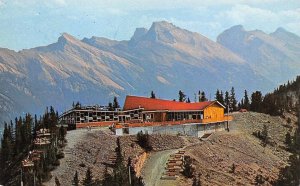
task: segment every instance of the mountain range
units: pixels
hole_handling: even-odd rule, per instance
[[[207,97],[213,99],[216,89],[227,90],[234,86],[239,97],[246,88],[249,92],[256,90],[271,91],[279,84],[295,77],[300,72],[300,37],[281,28],[270,34],[265,33],[259,30],[247,31],[241,25],[232,27],[220,34],[215,42],[200,34],[183,29],[164,21],[153,23],[149,30],[145,28],[137,28],[131,39],[124,41],[118,41],[100,37],[85,38],[81,40],[66,33],[61,35],[56,43],[45,46],[22,50],[18,52],[4,48],[0,49],[0,121],[12,119],[18,115],[29,112],[38,114],[51,104],[61,112],[70,107],[73,101],[79,101],[83,104],[107,104],[116,95],[122,104],[126,94],[132,94],[144,96],[149,96],[152,90],[156,93],[157,97],[169,99],[177,98],[178,91],[183,90],[194,101],[194,94],[200,90],[207,92]]]

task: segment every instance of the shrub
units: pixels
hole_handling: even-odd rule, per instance
[[[235,173],[236,165],[233,163],[231,167],[230,173]]]
[[[79,165],[80,167],[84,167],[87,166],[83,163],[80,163]]]
[[[139,133],[138,131],[137,138],[138,144],[144,149],[147,151],[151,151],[152,149],[152,147],[150,143],[150,138],[148,133],[146,132],[144,135],[142,131],[140,131]]]
[[[184,176],[188,178],[192,178],[194,174],[194,169],[192,165],[192,159],[188,156],[184,156],[183,168],[183,172],[182,172]]]
[[[63,156],[65,156],[63,152],[61,152],[56,155],[57,159],[61,159],[65,157]]]
[[[262,175],[257,175],[255,179],[256,185],[260,185],[264,183],[265,181]]]

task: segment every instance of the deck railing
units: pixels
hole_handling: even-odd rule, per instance
[[[107,122],[98,122],[80,123],[76,124],[76,128],[93,127],[106,127],[114,125],[115,128],[138,127],[160,126],[175,125],[187,124],[194,123],[199,123],[204,124],[220,122],[232,121],[232,116],[228,115],[230,116],[225,115],[224,117],[215,119],[214,118],[198,119],[186,120],[172,121],[154,122],[150,122],[138,120],[132,120],[124,122],[111,121]]]
[[[154,122],[133,122],[127,121],[129,122],[123,123],[119,123],[114,127],[116,128],[137,127],[141,127],[160,126],[176,125],[187,124],[198,123],[205,124],[221,122],[232,121],[233,118],[234,117],[225,115],[224,117],[215,119],[216,118],[212,118],[193,120],[188,120],[172,121]]]

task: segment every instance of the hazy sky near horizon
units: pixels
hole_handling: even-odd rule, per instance
[[[171,22],[177,26],[199,33],[213,40],[223,31],[234,25],[240,24],[244,26],[246,30],[258,29],[270,33],[281,27],[300,36],[300,0],[294,0],[216,0],[212,1],[202,0],[187,0],[183,1],[175,0],[69,0],[0,0],[0,47],[16,50],[51,44],[57,40],[61,33],[66,32],[80,39],[87,37],[95,36],[104,37],[117,40],[129,40],[137,27],[142,27],[149,28],[154,21],[166,21]]]

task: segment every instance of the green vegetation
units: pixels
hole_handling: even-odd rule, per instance
[[[82,183],[84,186],[89,186],[94,185],[94,183],[92,173],[90,168],[89,166],[86,172],[86,175]]]
[[[78,172],[76,171],[74,176],[72,185],[76,186],[80,185],[79,184]]]
[[[155,99],[156,97],[155,93],[153,92],[155,91],[151,91],[151,96],[149,97]]]
[[[150,138],[148,133],[146,131],[145,135],[141,130],[139,133],[138,131],[137,137],[137,141],[140,146],[146,151],[151,151],[152,149],[152,147],[150,143]]]
[[[194,175],[194,171],[195,171],[193,166],[192,165],[192,158],[188,156],[184,156],[183,166],[183,170],[182,174],[186,177],[188,178],[192,178]]]
[[[144,184],[141,177],[136,177],[136,174],[133,167],[131,165],[131,159],[129,158],[127,162],[127,166],[125,166],[123,157],[119,137],[117,140],[117,146],[115,150],[116,154],[116,162],[113,168],[113,171],[112,175],[108,173],[107,166],[105,169],[104,175],[104,179],[100,182],[104,186],[143,186]]]
[[[215,95],[215,99],[219,102],[224,105],[224,100],[223,93],[221,90],[220,92],[218,88]]]
[[[201,182],[200,175],[198,175],[198,178],[196,177],[193,178],[193,182],[192,186],[201,186]]]
[[[118,102],[117,97],[114,97],[113,102],[113,108],[114,110],[118,108],[120,108],[120,106]]]
[[[292,141],[291,134],[288,132],[287,131],[285,138],[285,143],[288,147],[288,148],[292,145]]]
[[[236,165],[233,163],[230,170],[231,171],[229,172],[234,174],[235,173]]]
[[[293,137],[292,138],[291,142],[287,143],[288,145],[289,143],[289,150],[293,153],[289,158],[289,165],[282,169],[281,169],[278,180],[277,181],[274,185],[279,186],[298,186],[300,183],[300,110],[298,106],[298,125]],[[286,139],[288,138],[287,136]]]
[[[268,131],[268,126],[264,124],[263,127],[262,131],[259,131],[253,132],[253,135],[260,139],[261,141],[262,146],[265,147],[267,146],[265,145],[267,145],[269,141],[267,140],[269,140]]]
[[[62,147],[65,141],[66,132],[64,128],[57,128],[58,120],[58,113],[54,111],[54,107],[50,107],[50,112],[47,108],[43,116],[41,116],[39,120],[35,115],[34,120],[31,115],[27,114],[23,117],[16,118],[14,123],[11,121],[9,126],[6,122],[5,124],[3,136],[1,141],[0,158],[0,181],[3,185],[9,182],[13,185],[18,185],[21,181],[21,171],[22,173],[22,177],[23,185],[33,185],[34,180],[36,185],[41,185],[43,181],[45,181],[51,178],[50,171],[54,169],[55,166],[59,165],[58,152],[59,154],[59,147]],[[49,144],[43,147],[38,147],[38,150],[42,153],[34,163],[34,166],[22,170],[22,160],[25,160],[33,150],[37,148],[33,143],[37,136],[37,131],[40,129],[49,129],[50,136],[49,139]]]
[[[183,93],[180,89],[178,95],[179,96],[178,100],[180,101],[178,102],[184,102],[186,99],[186,95],[184,93],[184,91]]]

